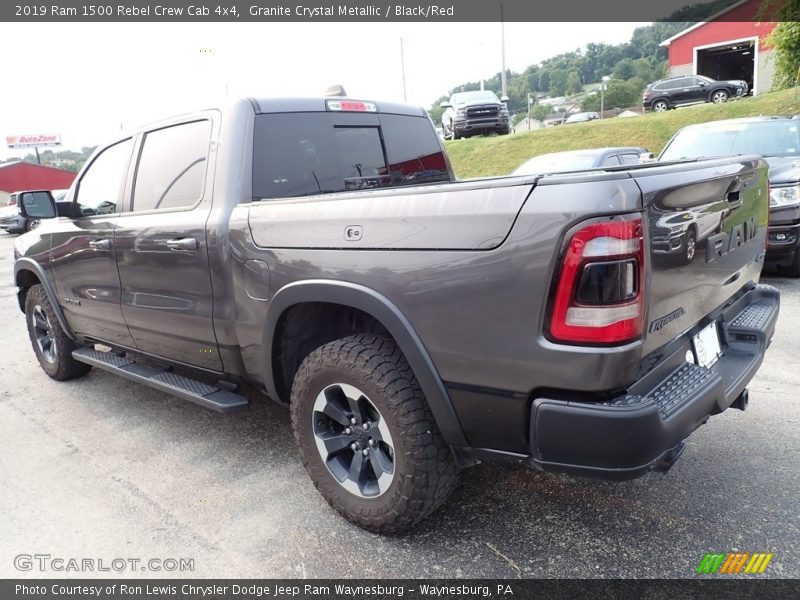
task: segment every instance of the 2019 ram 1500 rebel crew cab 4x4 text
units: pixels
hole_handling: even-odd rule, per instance
[[[57,380],[71,379],[95,366],[225,413],[249,405],[236,386],[247,383],[290,407],[295,438],[306,470],[326,500],[345,517],[375,532],[407,529],[439,506],[453,489],[458,469],[488,458],[524,461],[537,469],[625,479],[673,464],[687,436],[712,415],[747,404],[747,385],[761,363],[778,318],[778,291],[758,283],[764,254],[769,199],[766,163],[754,156],[457,182],[432,124],[422,108],[341,98],[249,100],[152,125],[97,150],[70,189],[70,216],[51,219],[45,203],[20,203],[41,213],[42,226],[15,241],[15,279],[34,351],[45,373]],[[651,230],[668,212],[700,209],[720,213],[716,231],[701,241],[691,261],[655,261]]]

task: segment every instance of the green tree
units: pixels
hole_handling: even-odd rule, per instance
[[[781,89],[797,84],[800,77],[800,21],[800,0],[787,0],[786,5],[794,4],[794,14],[779,15],[781,18],[785,17],[794,19],[779,22],[766,41],[767,45],[775,50],[773,56],[775,68],[773,84],[773,89]]]
[[[549,82],[550,81],[549,89],[550,95],[555,97],[564,96],[567,92],[567,88],[568,72],[564,69],[555,69],[550,72]]]
[[[583,85],[582,85],[580,72],[576,69],[574,69],[569,72],[566,83],[567,93],[572,95],[581,93],[583,90]]]
[[[637,88],[636,84],[617,79],[613,79],[607,83],[607,88],[604,94],[604,109],[609,110],[615,108],[625,108],[637,105],[641,103],[641,90]],[[601,98],[599,93],[586,97],[581,105],[582,109],[586,111],[598,111],[600,107]]]
[[[531,112],[532,118],[537,120],[542,121],[550,114],[551,110],[550,106],[543,104],[537,104],[532,107]]]
[[[613,77],[617,79],[627,80],[637,75],[634,61],[629,58],[626,58],[617,63],[613,71]]]

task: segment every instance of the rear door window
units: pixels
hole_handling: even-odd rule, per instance
[[[211,123],[207,119],[168,127],[149,132],[145,136],[137,169],[133,197],[133,211],[140,211],[160,209],[183,209],[192,207],[199,201],[202,194],[211,134]]]
[[[260,199],[294,197],[450,180],[447,164],[436,134],[427,118],[402,115],[370,115],[366,117],[319,112],[302,113],[263,114],[256,117],[254,135],[253,196]]]

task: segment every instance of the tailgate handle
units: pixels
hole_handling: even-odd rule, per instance
[[[742,204],[741,195],[740,191],[738,189],[730,192],[726,195],[726,202],[734,208],[739,206]]]

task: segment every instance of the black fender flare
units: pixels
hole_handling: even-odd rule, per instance
[[[14,266],[14,278],[15,284],[18,288],[17,294],[18,302],[21,312],[25,312],[24,300],[25,292],[20,283],[19,278],[21,272],[26,271],[32,272],[37,278],[41,284],[53,308],[60,326],[68,337],[72,340],[78,342],[77,338],[71,329],[65,318],[61,307],[58,301],[56,292],[41,265],[30,258],[22,257],[16,260]]]
[[[264,381],[270,396],[279,399],[272,366],[272,351],[275,332],[281,316],[293,305],[310,302],[333,303],[357,309],[370,315],[383,325],[392,336],[408,361],[424,393],[440,431],[448,444],[458,446],[469,446],[445,386],[430,356],[410,323],[402,313],[389,299],[372,289],[358,284],[332,280],[317,279],[295,282],[282,287],[273,297],[268,306],[263,337],[263,348],[266,359]]]

